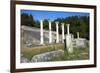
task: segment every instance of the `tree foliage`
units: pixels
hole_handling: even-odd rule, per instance
[[[35,21],[34,20],[32,15],[30,14],[23,13],[22,15],[21,13],[21,25],[32,26],[34,26]]]
[[[65,27],[64,26],[65,30],[65,35],[67,32],[67,24],[70,24],[70,33],[74,34],[74,38],[75,37],[77,36],[77,32],[81,33],[80,34],[80,37],[89,39],[89,16],[71,16],[67,17],[67,16],[64,18],[58,18],[52,21],[52,30],[55,31],[56,31],[56,26],[55,22],[58,21],[59,23],[59,31],[60,35],[62,32],[61,27],[61,23],[62,23],[66,24],[64,25]],[[34,20],[33,16],[31,14],[29,15],[24,13],[22,14],[21,15],[21,25],[23,25],[35,27],[40,28],[40,21],[38,20]],[[49,29],[49,24],[47,19],[44,19],[43,24],[43,28],[45,29]]]

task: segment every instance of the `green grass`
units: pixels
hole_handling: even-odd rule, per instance
[[[56,57],[52,57],[50,61],[60,61],[73,60],[82,60],[89,59],[89,49],[87,48],[74,48],[74,49],[73,53],[68,53],[66,49],[64,52],[64,55],[62,56]]]
[[[25,57],[29,60],[31,61],[32,57],[35,55],[48,52],[57,50],[61,49],[64,50],[64,55],[62,55],[58,57],[53,57],[48,61],[61,61],[74,60],[82,60],[89,59],[89,48],[88,47],[86,48],[73,48],[73,53],[67,53],[69,52],[65,49],[63,44],[50,44],[52,45],[48,44],[50,45],[46,44],[48,45],[34,47],[30,48],[23,48],[22,47],[21,52],[23,55]]]
[[[21,50],[21,54],[23,54],[23,56],[30,60],[31,60],[31,58],[35,55],[43,53],[52,51],[60,49],[64,49],[64,48],[63,44],[51,44],[53,45],[48,45],[40,46],[29,48],[22,48]]]

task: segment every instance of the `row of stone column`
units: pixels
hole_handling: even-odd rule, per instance
[[[44,41],[43,34],[44,36],[43,31],[43,20],[40,20],[40,44],[44,44]],[[56,43],[59,43],[59,25],[58,27],[59,22],[55,22],[56,24]],[[52,21],[49,20],[49,43],[52,43],[52,34],[51,25]],[[60,23],[62,24],[62,42],[64,43],[65,36],[64,33],[64,23]],[[68,25],[67,28],[67,34],[69,34],[69,24],[66,25]]]

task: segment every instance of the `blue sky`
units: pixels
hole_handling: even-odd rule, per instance
[[[72,16],[89,16],[89,13],[84,13],[80,12],[82,13],[78,12],[62,12],[58,11],[60,12],[56,11],[44,11],[30,10],[21,10],[21,13],[33,14],[31,15],[33,16],[35,20],[40,20],[42,18],[52,20],[59,18],[62,18]]]

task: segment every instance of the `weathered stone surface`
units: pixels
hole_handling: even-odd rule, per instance
[[[62,50],[58,50],[56,51],[47,52],[45,53],[36,55],[32,57],[31,62],[41,62],[48,61],[53,57],[58,57],[64,54],[64,51]]]
[[[32,27],[27,26],[23,25],[22,27],[21,25],[21,48],[28,48],[26,47],[30,48],[36,46],[34,45],[39,45],[40,43],[40,37],[41,39],[40,34],[40,28]],[[45,43],[47,43],[45,44],[49,43],[49,39],[48,34],[49,36],[49,30],[47,30],[43,29],[44,35],[43,34],[44,42]],[[56,32],[54,31],[52,31],[52,43],[55,43],[56,36]],[[61,39],[61,35],[59,39],[61,42],[62,37]]]
[[[21,63],[26,63],[30,61],[26,58],[22,57],[21,59]]]
[[[27,58],[23,57],[22,53],[21,56],[21,63],[28,63],[29,61]]]
[[[86,45],[90,43],[87,42],[89,41],[84,38],[77,38],[79,39],[74,39],[74,42],[73,42],[75,45],[75,47],[82,48],[84,48],[88,46]]]

